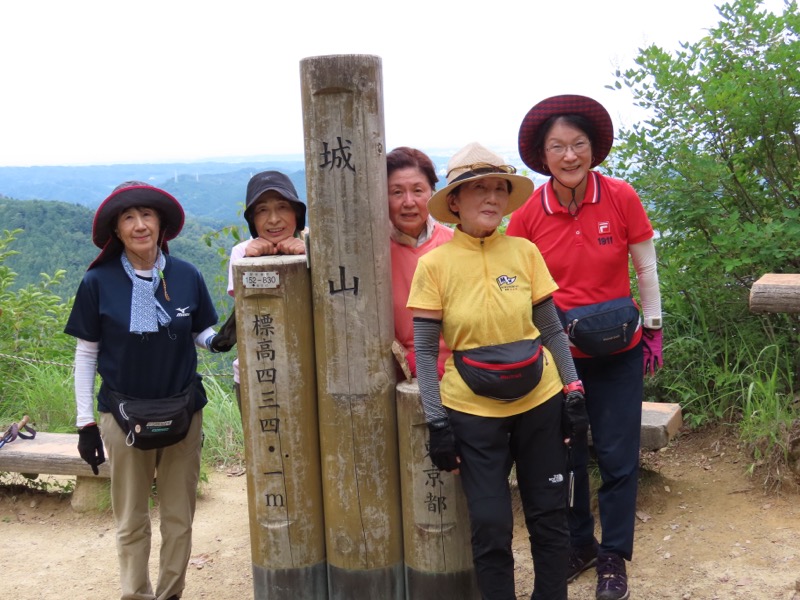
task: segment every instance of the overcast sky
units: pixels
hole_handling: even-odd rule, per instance
[[[639,49],[653,43],[669,51],[679,50],[679,42],[695,42],[721,20],[713,0],[596,0],[548,1],[406,0],[400,3],[377,0],[228,0],[56,1],[19,0],[0,3],[0,166],[98,164],[177,161],[303,152],[300,61],[308,57],[333,54],[369,54],[382,58],[386,146],[410,145],[426,149],[456,149],[475,139],[495,150],[515,149],[520,120],[531,106],[547,96],[564,93],[588,94],[607,105],[617,129],[639,118],[627,93],[610,91],[615,69],[631,67]],[[783,0],[765,0],[765,8],[782,13]]]

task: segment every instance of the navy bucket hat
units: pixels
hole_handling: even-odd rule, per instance
[[[255,174],[248,182],[244,216],[248,224],[250,232],[253,238],[259,237],[253,219],[253,207],[261,195],[268,191],[275,191],[293,205],[297,218],[297,231],[301,231],[305,228],[306,212],[306,205],[304,201],[300,200],[293,184],[289,177],[278,171],[266,171]]]

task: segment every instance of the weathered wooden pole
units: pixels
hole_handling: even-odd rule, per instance
[[[447,472],[441,472],[431,462],[428,450],[428,430],[422,407],[417,381],[397,383],[398,434],[400,455],[406,586],[408,600],[442,600],[449,598],[467,600],[480,598],[474,571],[471,547],[471,530],[467,505],[459,477]]]
[[[233,264],[235,302],[245,447],[254,593],[255,600],[326,600],[327,584],[318,425],[310,277],[305,256],[275,256],[240,259]]]
[[[393,330],[390,272],[390,257],[381,66],[380,58],[371,55],[316,56],[300,61],[308,202],[310,218],[310,256],[314,318],[329,595],[332,600],[399,600],[404,598],[402,536],[395,398],[395,374],[391,350]]]
[[[754,313],[800,313],[800,274],[775,274],[771,273],[764,275],[752,285],[750,295],[750,311]]]

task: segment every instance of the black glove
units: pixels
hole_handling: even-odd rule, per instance
[[[431,460],[438,469],[444,471],[451,471],[459,468],[455,446],[455,438],[448,420],[442,419],[428,424],[429,432],[429,452]]]
[[[217,353],[230,351],[237,341],[236,323],[235,316],[235,308],[217,334],[213,336],[209,343],[209,349],[213,352]]]
[[[78,429],[79,440],[77,448],[82,459],[90,465],[95,476],[99,474],[98,466],[105,462],[105,457],[103,444],[97,424],[91,424]]]
[[[567,393],[562,404],[562,429],[565,438],[569,438],[573,442],[577,439],[582,439],[586,437],[589,427],[589,420],[585,405],[585,399],[583,393],[577,390],[574,390]]]

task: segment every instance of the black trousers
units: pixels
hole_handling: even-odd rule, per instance
[[[532,600],[567,600],[566,578],[569,547],[569,531],[567,521],[567,503],[568,477],[566,471],[566,454],[561,425],[561,409],[563,394],[559,392],[543,404],[519,415],[500,418],[482,417],[448,409],[450,421],[457,441],[462,482],[468,505],[471,524],[473,557],[479,589],[484,600],[515,600],[514,563],[512,551],[513,517],[510,489],[508,479],[512,465],[516,464],[516,472],[534,565],[535,589]]]
[[[640,439],[643,392],[643,352],[640,344],[627,352],[599,358],[575,358],[575,365],[586,391],[586,404],[591,428],[593,445],[602,481],[598,494],[599,514],[602,532],[600,552],[613,553],[631,561],[633,551],[636,504],[638,485]],[[588,471],[589,453],[587,442],[574,444],[572,459],[575,476],[574,505],[569,515],[572,542],[576,547],[592,543],[596,524],[591,509],[591,491]]]

